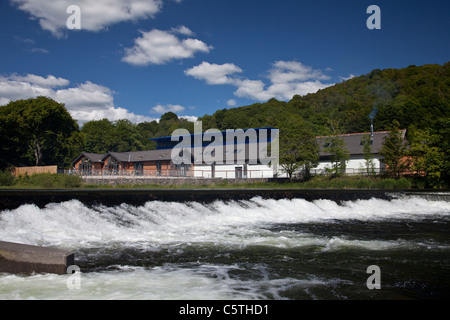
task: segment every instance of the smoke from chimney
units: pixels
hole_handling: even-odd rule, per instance
[[[371,135],[372,139],[374,135],[374,129],[373,125],[374,119],[376,116],[378,112],[378,110],[376,106],[373,106],[372,112],[370,113],[369,117],[371,121]]]

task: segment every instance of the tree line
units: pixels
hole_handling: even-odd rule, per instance
[[[149,139],[164,136],[170,136],[175,129],[184,128],[193,131],[194,123],[180,118],[174,113],[170,112],[163,115],[159,122],[155,121],[136,124],[126,119],[111,121],[107,119],[89,121],[80,126],[72,117],[64,105],[46,97],[40,97],[30,99],[13,101],[4,106],[0,107],[0,170],[13,166],[32,166],[57,165],[62,168],[67,168],[71,166],[72,162],[81,152],[106,153],[110,151],[121,152],[151,150],[157,146]]]
[[[348,155],[338,137],[341,133],[369,132],[372,123],[376,131],[406,129],[409,145],[401,145],[394,139],[386,141],[385,160],[390,161],[389,156],[414,157],[414,161],[391,161],[388,165],[397,175],[407,168],[423,174],[433,186],[448,181],[450,174],[449,144],[450,128],[450,63],[442,65],[411,66],[403,69],[374,70],[367,74],[302,97],[295,95],[291,101],[285,102],[272,99],[266,102],[236,108],[219,110],[212,114],[201,117],[204,129],[216,128],[222,130],[243,128],[274,127],[280,129],[280,162],[289,175],[300,169],[307,172],[317,164],[318,156],[317,136],[329,136],[328,152],[332,154],[333,174],[337,175],[344,170]],[[163,115],[159,122],[155,121],[136,124],[125,119],[116,121],[106,119],[89,121],[80,126],[63,105],[44,96],[32,99],[13,101],[0,108],[0,170],[12,166],[57,165],[63,168],[70,167],[72,162],[82,151],[97,153],[137,151],[154,149],[156,144],[149,139],[157,137],[170,136],[174,130],[181,128],[194,132],[194,124],[170,112]],[[367,169],[370,173],[370,152],[366,152]]]

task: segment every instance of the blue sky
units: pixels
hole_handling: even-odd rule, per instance
[[[294,95],[312,93],[354,76],[365,74],[374,69],[397,68],[435,63],[442,64],[450,60],[450,1],[407,1],[349,0],[343,1],[225,0],[4,0],[0,2],[0,105],[10,101],[45,95],[65,104],[72,115],[82,123],[89,120],[105,118],[112,120],[127,118],[134,122],[150,121],[169,111],[194,119],[219,109],[236,107],[266,101],[273,97],[287,102]],[[370,5],[377,5],[381,10],[381,29],[368,30],[366,22],[371,15],[365,12]],[[80,30],[67,29],[67,19],[72,15],[66,11],[71,4],[80,7]]]

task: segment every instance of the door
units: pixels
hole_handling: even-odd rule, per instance
[[[235,178],[238,179],[242,179],[243,175],[243,171],[242,167],[235,167]]]

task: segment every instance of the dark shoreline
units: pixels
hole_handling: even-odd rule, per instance
[[[218,200],[226,201],[239,200],[248,200],[255,197],[260,197],[266,199],[290,199],[299,198],[311,201],[322,199],[332,200],[337,202],[346,201],[362,200],[374,198],[387,200],[391,200],[403,196],[419,196],[434,200],[438,199],[449,201],[450,194],[448,191],[410,190],[332,189],[218,189],[198,190],[194,189],[168,190],[161,189],[155,190],[145,189],[88,189],[66,190],[6,190],[0,190],[0,210],[11,210],[25,204],[33,204],[41,208],[51,203],[58,203],[76,199],[88,206],[97,205],[115,206],[125,203],[137,206],[143,205],[149,201],[184,202],[192,201],[206,203]]]

